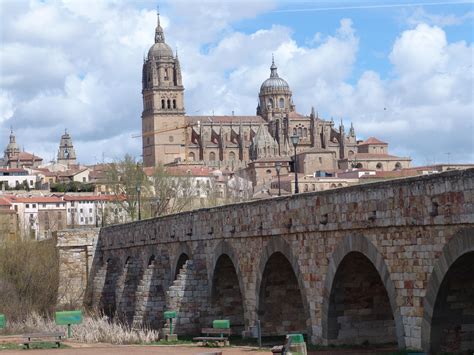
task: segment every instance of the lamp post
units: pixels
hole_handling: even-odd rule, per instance
[[[137,163],[137,183],[136,188],[138,203],[138,220],[141,220],[141,183],[140,166],[138,162]]]
[[[298,135],[294,135],[290,137],[293,145],[294,147],[294,162],[295,182],[295,194],[298,194],[299,192],[298,182],[297,167],[297,154],[296,156],[297,150],[297,146],[299,142],[300,138]]]
[[[282,162],[277,162],[275,166],[275,168],[277,173],[278,183],[278,196],[281,196],[280,179],[281,163]]]

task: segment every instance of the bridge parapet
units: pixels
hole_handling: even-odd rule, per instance
[[[323,232],[404,226],[461,224],[474,222],[472,194],[474,174],[474,169],[417,177],[393,180],[359,185],[326,191],[302,194],[295,196],[274,198],[182,213],[102,228],[100,249],[110,249],[157,243],[169,243],[211,239],[240,238],[294,233]]]

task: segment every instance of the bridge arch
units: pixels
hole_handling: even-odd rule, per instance
[[[186,261],[192,259],[192,251],[188,244],[189,243],[180,243],[176,251],[171,254],[175,256],[171,259],[170,266],[170,273],[171,277],[170,278],[171,282],[177,278],[179,271],[182,267]]]
[[[359,264],[363,269],[369,273],[367,277],[371,277],[371,281],[378,285],[378,296],[387,301],[383,291],[385,291],[394,321],[396,337],[399,348],[405,348],[405,343],[402,319],[399,308],[396,303],[397,293],[383,256],[369,239],[360,235],[351,235],[342,240],[331,255],[329,259],[328,269],[323,290],[323,298],[321,319],[322,337],[326,343],[330,343],[330,338],[334,339],[334,315],[331,309],[331,297],[335,297],[332,293],[336,282],[340,279],[341,275],[337,273],[343,267],[351,267],[354,262]]]
[[[458,232],[444,247],[441,254],[436,261],[431,274],[429,278],[423,303],[423,316],[421,330],[421,337],[422,347],[426,352],[439,351],[441,344],[441,340],[449,340],[446,334],[441,335],[443,328],[447,328],[448,323],[445,318],[441,325],[438,318],[449,316],[450,311],[446,299],[449,295],[452,299],[460,295],[453,294],[451,290],[453,282],[462,282],[470,291],[467,295],[469,299],[464,301],[470,302],[470,307],[467,306],[463,307],[473,309],[474,289],[474,228],[467,228]],[[456,317],[459,322],[455,322],[458,329],[454,331],[462,331],[463,319],[462,315],[457,314]],[[472,318],[469,325],[472,328]],[[466,278],[466,270],[469,271]],[[472,341],[470,347],[472,350]]]
[[[290,244],[281,237],[272,237],[266,244],[263,250],[256,277],[256,287],[255,291],[256,307],[256,316],[261,319],[262,335],[281,335],[295,331],[306,333],[310,338],[311,332],[309,306],[305,287],[298,260],[293,253]],[[268,288],[275,284],[275,289],[281,289],[282,284],[286,286],[288,294],[293,300],[293,302],[284,302],[289,300],[280,292],[271,292]],[[279,329],[275,326],[281,326],[281,322],[279,318],[275,323],[267,318],[275,318],[295,317],[298,316],[299,318],[292,319],[293,322]],[[279,303],[277,307],[266,307],[270,310],[278,311],[271,314],[266,314],[265,307],[267,302]],[[280,299],[273,300],[267,300],[266,294],[275,294],[279,295]],[[281,306],[293,307],[285,316],[285,311]],[[267,327],[266,323],[272,323],[272,327]]]
[[[244,301],[245,290],[239,259],[233,247],[227,241],[221,241],[214,249],[211,255],[210,265],[208,268],[208,280],[210,280],[209,287],[210,302],[213,316],[223,319],[229,319],[235,334],[239,334],[245,328],[245,316],[247,307]]]

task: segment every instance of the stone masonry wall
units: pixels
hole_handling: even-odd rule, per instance
[[[104,228],[101,230],[92,270],[93,285],[91,295],[114,293],[113,280],[122,278],[126,270],[126,261],[130,256],[140,261],[145,269],[151,255],[165,255],[159,266],[168,276],[166,288],[170,287],[179,256],[185,252],[192,261],[196,284],[191,292],[185,318],[190,320],[194,328],[209,326],[209,318],[212,314],[212,283],[220,255],[227,255],[235,268],[242,297],[245,327],[253,326],[261,313],[261,291],[265,284],[264,271],[271,257],[280,252],[293,270],[302,301],[297,310],[304,319],[304,330],[315,343],[331,343],[330,310],[333,305],[330,295],[337,282],[336,275],[346,255],[356,253],[364,257],[373,265],[386,291],[390,306],[377,309],[367,306],[365,312],[376,314],[389,321],[393,318],[397,342],[401,348],[427,349],[431,347],[431,323],[437,312],[434,306],[441,281],[457,258],[474,248],[474,169],[427,176],[361,185],[327,191],[201,210]],[[110,274],[102,271],[108,260],[116,266]],[[283,302],[281,312],[288,312],[288,304]],[[351,337],[347,341],[364,341],[359,337]],[[371,339],[376,333],[367,332],[366,339]],[[153,312],[163,312],[162,303]],[[90,299],[93,305],[98,305],[96,299]],[[116,294],[123,292],[117,287]],[[101,286],[104,290],[94,290]]]
[[[57,246],[60,250],[59,257],[59,268],[60,280],[58,292],[58,306],[61,308],[74,308],[82,305],[85,294],[86,288],[89,282],[90,272],[95,253],[99,230],[95,228],[90,229],[72,230],[65,230],[58,233]]]

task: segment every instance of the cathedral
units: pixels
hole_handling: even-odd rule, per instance
[[[333,120],[322,119],[313,108],[308,116],[297,112],[292,97],[292,92],[288,83],[279,75],[277,65],[272,57],[269,77],[261,84],[255,116],[189,116],[185,114],[184,95],[180,63],[177,55],[166,42],[158,13],[154,42],[143,62],[142,77],[143,111],[142,116],[142,149],[144,166],[149,167],[161,164],[203,164],[233,171],[257,166],[259,162],[268,162],[259,165],[274,165],[279,161],[289,170],[289,163],[294,152],[291,136],[299,136],[299,141],[296,147],[298,157],[297,172],[311,174],[317,171],[335,171],[340,169],[361,168],[384,170],[392,170],[409,167],[411,158],[397,157],[388,154],[388,144],[372,137],[365,141],[358,141],[353,125],[347,131],[341,121],[337,127]]]

